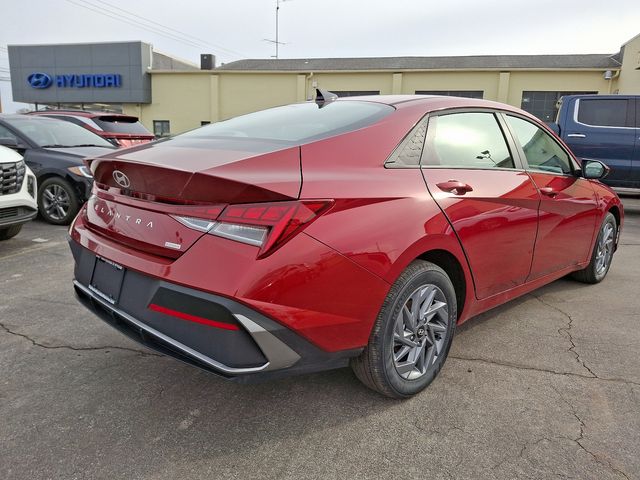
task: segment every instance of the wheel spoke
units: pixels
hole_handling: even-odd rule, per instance
[[[414,380],[426,374],[441,353],[447,334],[448,326],[448,307],[443,293],[436,285],[428,284],[416,289],[407,299],[396,317],[393,332],[393,357],[395,368],[399,375],[408,380]]]
[[[53,201],[55,197],[49,189],[45,189],[47,190],[44,190],[43,195],[47,200],[52,201]]]
[[[401,344],[410,348],[415,348],[417,345],[417,343],[413,341],[404,334],[402,334],[394,333],[394,341],[396,341],[396,343]]]
[[[423,290],[424,294],[422,298],[422,302],[420,307],[419,318],[422,319],[429,311],[434,301],[435,296],[437,292],[435,287],[429,286]]]
[[[406,304],[405,303],[405,307],[404,305],[403,310],[404,323],[410,330],[414,330],[416,327],[415,317],[412,314],[411,309],[410,311]]]

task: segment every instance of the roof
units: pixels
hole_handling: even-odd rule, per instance
[[[253,59],[239,60],[222,65],[214,70],[245,71],[295,71],[384,70],[431,70],[476,69],[480,70],[493,69],[615,69],[620,67],[620,63],[610,54],[570,54],[568,55],[502,55],[468,56],[406,57],[323,58],[295,59]]]

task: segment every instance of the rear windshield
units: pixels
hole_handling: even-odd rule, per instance
[[[152,134],[140,123],[136,117],[114,116],[102,116],[90,119],[105,131],[115,133],[120,133],[152,136]]]
[[[178,136],[197,138],[237,137],[273,140],[300,143],[324,138],[358,129],[373,124],[395,110],[392,106],[378,103],[359,101],[337,101],[325,105],[321,108],[314,102],[296,104],[268,109],[207,125]]]

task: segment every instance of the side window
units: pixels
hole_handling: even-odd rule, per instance
[[[15,140],[17,143],[21,143],[17,136],[8,129],[2,125],[0,125],[0,138],[7,138]]]
[[[578,121],[584,124],[594,126],[623,127],[632,127],[628,113],[628,99],[580,99],[578,109]]]
[[[422,166],[462,167],[467,168],[515,168],[514,161],[510,153],[504,135],[493,113],[474,112],[472,113],[459,113],[449,114],[432,117],[429,121],[427,136],[430,140],[422,159]]]
[[[536,170],[558,174],[571,174],[574,170],[569,156],[551,136],[543,130],[532,123],[517,117],[507,115],[506,117],[509,125],[514,132],[523,150],[528,163],[531,170]]]

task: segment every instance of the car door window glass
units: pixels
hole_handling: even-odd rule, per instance
[[[574,171],[569,156],[551,136],[543,130],[532,123],[517,117],[507,115],[506,118],[509,125],[514,132],[523,150],[530,169],[559,174],[570,174]]]
[[[628,99],[580,99],[578,110],[578,121],[584,124],[594,126],[621,127],[628,127],[632,126],[629,122],[627,111],[628,107]]]
[[[431,118],[428,127],[429,146],[422,158],[422,166],[431,166],[457,167],[485,169],[490,168],[515,168],[514,161],[510,153],[503,133],[493,113],[476,112],[441,115]]]

